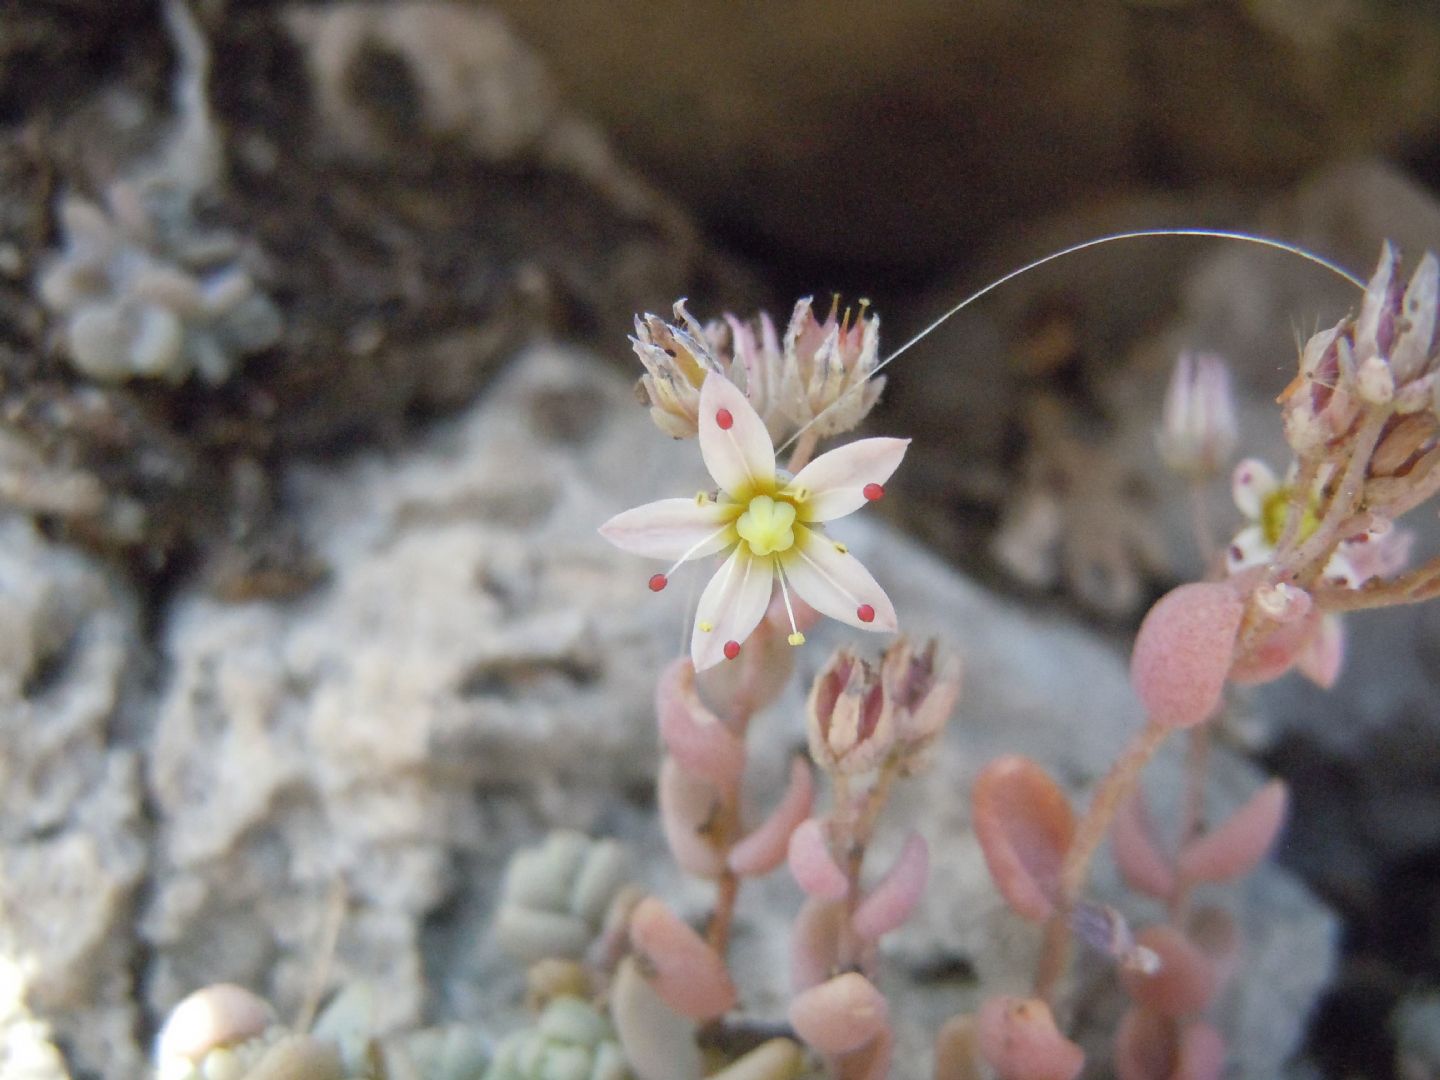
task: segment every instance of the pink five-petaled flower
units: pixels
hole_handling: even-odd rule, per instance
[[[620,548],[641,555],[683,562],[718,552],[731,552],[700,597],[691,643],[691,658],[698,672],[734,655],[763,618],[777,582],[788,607],[790,590],[820,613],[864,630],[893,631],[897,623],[889,597],[844,545],[827,538],[820,524],[846,515],[884,494],[881,486],[899,465],[910,440],[883,437],[858,440],[821,455],[791,477],[777,469],[774,446],[763,422],[739,388],[713,372],[701,385],[698,438],[705,465],[720,490],[716,495],[659,500],[619,514],[600,527],[601,535]],[[669,575],[654,575],[651,589],[664,588]],[[791,644],[804,643],[792,619]]]

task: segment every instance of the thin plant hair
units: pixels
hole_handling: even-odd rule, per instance
[[[1199,228],[1176,228],[1119,232],[1087,240],[1047,254],[1002,275],[966,297],[947,310],[881,361],[865,380],[853,386],[796,431],[776,449],[778,454],[788,449],[808,430],[826,416],[851,394],[969,305],[1017,277],[1064,257],[1114,242],[1155,237],[1194,237],[1240,241],[1284,252],[1324,268],[1362,291],[1366,288],[1365,282],[1335,262],[1296,244],[1240,231]]]

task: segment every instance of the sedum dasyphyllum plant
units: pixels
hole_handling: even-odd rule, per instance
[[[1293,461],[1282,475],[1255,459],[1238,464],[1231,485],[1244,524],[1227,544],[1214,543],[1197,496],[1195,526],[1211,566],[1207,577],[1164,595],[1144,618],[1132,653],[1131,680],[1148,717],[1079,814],[1039,764],[1011,755],[986,766],[971,792],[974,825],[994,882],[1013,911],[1037,924],[1043,946],[1030,993],[989,998],[975,1016],[955,1016],[936,1037],[937,1079],[1070,1080],[1085,1069],[1084,1052],[1059,1029],[1055,999],[1076,941],[1112,960],[1131,1005],[1115,1035],[1114,1069],[1121,1080],[1199,1080],[1222,1075],[1227,1047],[1205,1015],[1237,962],[1239,938],[1228,914],[1195,901],[1197,887],[1240,879],[1262,861],[1284,822],[1288,793],[1279,781],[1265,786],[1228,819],[1207,828],[1204,799],[1210,730],[1228,686],[1265,682],[1295,669],[1324,687],[1336,679],[1343,651],[1341,612],[1425,600],[1440,591],[1440,559],[1407,571],[1410,539],[1394,522],[1440,490],[1440,351],[1436,337],[1440,265],[1428,254],[1404,285],[1396,252],[1387,243],[1357,313],[1311,338],[1279,403]],[[740,882],[786,862],[808,898],[796,918],[790,1029],[833,1077],[889,1076],[892,1039],[885,1000],[873,982],[877,939],[910,914],[928,871],[924,839],[912,834],[896,864],[867,891],[860,882],[865,848],[893,780],[919,768],[958,696],[959,660],[897,640],[876,667],[845,647],[823,669],[809,692],[807,724],[811,759],[829,781],[829,811],[816,814],[810,768],[798,762],[771,818],[748,831],[738,809],[749,716],[775,698],[791,668],[782,641],[798,646],[815,611],[868,631],[894,629],[898,621],[881,587],[823,526],[879,497],[907,447],[903,440],[859,439],[810,460],[819,434],[843,434],[873,405],[877,319],[817,319],[802,301],[781,346],[770,320],[699,325],[677,304],[678,326],[649,317],[637,324],[636,348],[647,368],[640,390],[662,431],[696,437],[717,490],[628,510],[600,529],[618,547],[679,564],[708,555],[726,556],[700,599],[689,652],[662,676],[657,700],[666,755],[658,784],[666,835],[682,868],[717,883],[715,908],[703,937],[654,905],[630,924],[638,969],[661,1002],[716,1031],[739,996],[724,960]],[[1177,365],[1158,438],[1163,459],[1198,491],[1225,468],[1238,440],[1225,367],[1216,357],[1183,355]],[[1179,836],[1170,844],[1157,833],[1137,786],[1143,769],[1172,732],[1184,730],[1190,743]],[[1167,920],[1138,930],[1087,895],[1090,864],[1107,836],[1126,884],[1164,904]],[[781,470],[773,442],[788,433],[796,451]],[[675,569],[650,578],[660,591]]]
[[[350,1009],[333,1006],[308,1036],[278,1029],[266,1006],[236,988],[211,988],[175,1010],[156,1051],[162,1078],[415,1077],[436,1080],[781,1080],[820,1076],[874,1080],[897,1074],[889,1005],[877,985],[878,943],[914,911],[928,878],[927,843],[914,830],[884,873],[866,872],[866,855],[894,783],[923,769],[960,695],[960,659],[937,646],[894,638],[876,661],[846,645],[828,659],[810,685],[804,713],[809,762],[798,756],[764,820],[747,821],[742,807],[751,717],[778,700],[793,673],[793,653],[822,614],[864,631],[895,631],[898,620],[886,593],[827,526],[880,497],[908,447],[905,439],[857,439],[815,456],[820,439],[851,431],[879,395],[878,320],[865,309],[817,318],[808,300],[800,303],[782,340],[767,317],[699,325],[679,302],[674,325],[649,315],[636,323],[642,398],[664,433],[696,440],[715,489],[651,503],[613,517],[600,532],[623,549],[674,564],[648,582],[659,593],[682,563],[712,556],[719,564],[699,600],[688,651],[660,673],[655,699],[663,754],[657,797],[668,848],[683,871],[714,884],[713,911],[698,930],[628,879],[616,844],[560,833],[511,862],[495,922],[499,943],[528,967],[535,1024],[493,1045],[473,1029],[433,1029],[391,1042],[371,1040]],[[1236,881],[1260,864],[1285,821],[1287,790],[1273,781],[1221,823],[1204,821],[1210,731],[1228,686],[1270,681],[1293,669],[1327,687],[1341,667],[1343,611],[1427,600],[1440,591],[1440,558],[1408,570],[1409,538],[1394,522],[1440,490],[1440,263],[1427,254],[1406,286],[1388,244],[1356,314],[1311,338],[1279,403],[1293,461],[1282,473],[1251,459],[1236,466],[1231,485],[1243,524],[1226,544],[1214,543],[1197,496],[1195,525],[1210,571],[1160,598],[1140,625],[1129,670],[1147,719],[1079,812],[1039,764],[1011,754],[986,765],[970,793],[974,828],[996,889],[1019,918],[1035,923],[1042,945],[1029,992],[991,995],[975,1013],[955,1016],[935,1035],[935,1080],[1074,1080],[1088,1063],[1061,1026],[1057,997],[1077,942],[1112,963],[1129,1002],[1102,1074],[1126,1080],[1219,1080],[1227,1060],[1224,1037],[1206,1016],[1237,964],[1241,945],[1231,917],[1196,898],[1200,887]],[[784,1019],[746,1017],[727,953],[742,884],[785,866],[804,893],[792,931],[792,997]],[[1217,357],[1181,356],[1158,432],[1161,456],[1197,492],[1221,476],[1238,441],[1226,372]],[[1177,730],[1190,740],[1178,833],[1161,836],[1139,791],[1140,775],[1159,747]],[[1136,929],[1088,893],[1090,864],[1107,836],[1124,882],[1164,906],[1165,921]]]

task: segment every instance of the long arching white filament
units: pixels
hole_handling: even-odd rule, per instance
[[[1198,228],[1139,230],[1110,234],[1078,243],[1039,258],[1003,275],[966,297],[946,311],[880,362],[869,377],[873,377],[967,306],[1015,278],[1058,259],[1102,245],[1125,240],[1161,237],[1194,237],[1242,241],[1288,253],[1320,266],[1363,291],[1367,288],[1365,282],[1336,263],[1297,245],[1266,237],[1236,231]],[[805,431],[818,422],[850,394],[860,389],[865,383],[858,383],[827,408],[800,428],[775,450],[780,453],[789,448]]]

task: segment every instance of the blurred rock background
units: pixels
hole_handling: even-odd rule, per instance
[[[644,838],[650,727],[635,669],[665,650],[679,613],[638,617],[618,641],[603,613],[630,605],[625,563],[586,546],[590,527],[641,491],[635,459],[667,448],[604,433],[645,420],[619,391],[631,316],[686,296],[701,318],[836,290],[874,300],[892,348],[972,289],[1042,253],[1110,231],[1173,225],[1252,229],[1306,245],[1364,276],[1386,236],[1413,255],[1440,244],[1440,12],[1424,0],[789,0],[767,3],[546,0],[293,4],[254,0],[28,0],[0,6],[0,496],[4,502],[0,1005],[10,1018],[0,1064],[40,1075],[135,1075],[156,1016],[201,980],[240,978],[291,1005],[303,995],[317,926],[338,880],[352,895],[336,965],[340,974],[394,972],[396,1020],[484,1005],[487,967],[424,968],[479,923],[504,853],[555,820]],[[990,295],[898,361],[873,427],[917,437],[887,510],[957,570],[1044,627],[1016,655],[1047,634],[1083,634],[1102,683],[1146,599],[1197,568],[1181,493],[1155,465],[1151,438],[1165,377],[1179,348],[1216,348],[1236,367],[1245,450],[1282,462],[1268,403],[1292,373],[1296,337],[1338,319],[1357,299],[1342,281],[1286,256],[1209,240],[1143,240],[1063,259]],[[1280,856],[1341,917],[1343,959],[1311,1026],[1297,1075],[1427,1076],[1404,1020],[1440,981],[1440,723],[1435,705],[1439,615],[1420,609],[1351,620],[1351,661],[1330,695],[1285,683],[1238,705],[1226,741],[1296,784],[1297,815]],[[1271,921],[1306,928],[1307,965],[1279,1037],[1249,1075],[1273,1075],[1327,977],[1330,943],[1321,909],[1299,899]],[[596,368],[593,386],[574,368],[485,412],[489,381],[537,342],[566,342]],[[947,1003],[964,1000],[963,970],[994,972],[995,960],[963,954],[926,967],[936,915],[902,945],[896,968]],[[228,376],[146,375],[175,328],[224,352]],[[223,330],[238,276],[281,316],[273,340]],[[73,359],[98,326],[101,352],[134,366],[133,377],[100,379]],[[1003,665],[974,691],[992,703],[1025,674]],[[64,306],[45,287],[63,262],[82,286]],[[1059,508],[1045,530],[1026,523],[1026,498]],[[1078,720],[1020,697],[1050,731]],[[104,228],[74,228],[77,200]],[[998,730],[1009,712],[963,720]],[[755,941],[778,932],[753,912]]]

